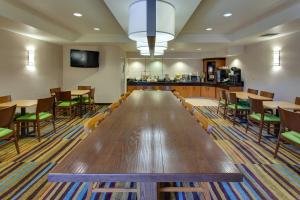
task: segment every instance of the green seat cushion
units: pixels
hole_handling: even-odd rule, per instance
[[[237,104],[237,109],[240,110],[248,110],[251,108],[248,106],[240,104]],[[234,109],[232,110],[236,109],[235,104],[229,104],[228,107],[230,109]]]
[[[282,136],[298,144],[300,144],[300,133],[298,132],[292,131],[288,131],[290,132],[286,132],[282,133]]]
[[[0,128],[0,138],[3,137],[4,137],[12,133],[14,131],[6,128]]]
[[[265,113],[264,117],[264,121],[269,122],[280,122],[280,118],[278,116],[266,113]],[[255,119],[253,120],[261,121],[261,114],[259,113],[252,113],[250,116],[250,118]]]
[[[60,107],[69,107],[70,105],[73,106],[77,104],[79,102],[75,101],[63,101],[57,105]]]
[[[36,114],[34,113],[29,113],[27,114],[26,114],[17,118],[16,120],[19,121],[35,121],[36,119]],[[39,119],[42,120],[47,118],[52,117],[52,114],[47,112],[43,112],[39,113]]]
[[[89,98],[85,98],[87,99],[83,99],[83,103],[85,104],[89,104],[90,103]],[[91,99],[91,103],[94,103],[94,99]]]
[[[239,103],[240,105],[244,105],[245,106],[250,107],[250,105],[249,101],[245,100],[243,100],[241,101],[240,99]]]
[[[225,105],[225,101],[226,100],[222,99],[218,102],[221,104]]]

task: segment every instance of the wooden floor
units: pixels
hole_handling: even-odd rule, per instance
[[[240,126],[233,127],[229,122],[216,115],[216,107],[197,107],[198,110],[213,120],[215,127],[211,136],[214,140],[233,161],[245,176],[243,183],[210,183],[210,191],[213,199],[297,199],[300,194],[300,154],[293,151],[288,147],[281,148],[276,161],[272,156],[275,146],[275,138],[271,136],[264,136],[262,143],[258,145],[256,134],[252,131],[245,135],[244,127]],[[57,134],[54,134],[50,126],[43,129],[44,136],[42,142],[39,144],[35,138],[21,139],[20,144],[22,154],[17,156],[13,145],[8,145],[1,148],[0,153],[0,199],[83,199],[86,195],[88,187],[88,183],[47,183],[47,173],[69,152],[86,137],[83,131],[83,124],[87,118],[95,113],[86,114],[83,119],[77,118],[71,121],[63,119],[57,121]],[[94,193],[91,199],[135,199],[135,194],[131,193],[123,193],[116,194],[106,193],[98,194]],[[167,199],[202,199],[201,195],[197,193],[170,193]],[[135,187],[135,183],[116,183],[102,183],[102,186],[114,188],[115,187],[124,186],[129,188]],[[186,185],[193,186],[199,183],[186,183],[176,182],[169,185],[178,186]],[[105,108],[103,108],[98,111],[103,112]]]

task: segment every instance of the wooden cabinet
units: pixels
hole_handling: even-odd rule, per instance
[[[208,86],[201,86],[201,97],[210,98],[216,98],[216,87]]]

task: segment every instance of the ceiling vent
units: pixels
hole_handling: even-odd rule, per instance
[[[261,37],[272,37],[280,34],[278,33],[267,33],[260,36]]]

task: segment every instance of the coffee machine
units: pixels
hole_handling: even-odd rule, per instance
[[[231,70],[232,72],[230,76],[230,82],[234,84],[241,83],[241,69],[240,69],[236,67],[232,67]]]

